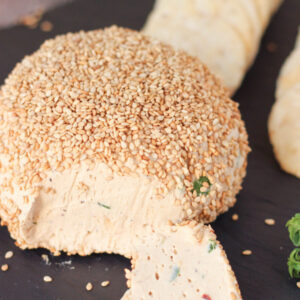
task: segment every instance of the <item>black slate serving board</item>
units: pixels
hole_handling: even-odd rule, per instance
[[[268,137],[266,124],[269,112],[274,99],[275,82],[281,65],[293,47],[300,19],[300,0],[286,0],[270,25],[262,42],[261,49],[255,63],[245,79],[244,83],[234,98],[238,102],[248,130],[252,152],[249,157],[248,173],[236,205],[227,213],[219,217],[213,226],[226,251],[238,279],[244,300],[289,300],[300,299],[300,290],[296,286],[296,281],[289,279],[286,264],[288,255],[292,248],[285,225],[286,221],[296,212],[300,212],[300,180],[281,171],[274,158]],[[123,269],[130,266],[130,262],[121,256],[105,255],[93,255],[88,257],[68,256],[53,257],[46,250],[22,251],[15,247],[5,228],[0,228],[0,264],[9,263],[8,272],[0,272],[0,300],[7,300],[66,300],[89,299],[112,300],[120,299],[126,288]],[[16,63],[25,55],[32,53],[45,39],[71,31],[96,29],[115,24],[140,30],[153,5],[153,0],[79,0],[45,14],[44,19],[51,21],[54,25],[53,31],[46,33],[36,29],[32,30],[21,26],[0,30],[0,85]],[[276,226],[265,226],[264,218],[275,218]],[[8,250],[14,250],[14,257],[9,260],[4,260],[4,253]],[[43,282],[43,275],[51,275],[55,281],[47,284]],[[267,45],[271,42],[278,46],[275,52],[267,51]],[[94,289],[90,292],[85,291],[85,284],[90,281],[94,284]],[[50,264],[48,265],[40,258],[43,253],[49,254]],[[244,256],[240,253],[245,249],[251,249],[254,253],[250,256]],[[104,280],[110,280],[110,287],[102,288],[99,283]],[[240,217],[237,223],[231,220],[232,213],[238,213]]]

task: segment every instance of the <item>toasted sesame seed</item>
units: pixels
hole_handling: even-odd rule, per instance
[[[48,276],[49,275],[45,275],[43,278],[44,282],[52,282],[53,281],[52,277]]]
[[[246,256],[252,255],[252,251],[250,250],[243,250],[242,254]]]
[[[42,17],[43,11],[38,11],[30,15],[24,16],[20,21],[21,24],[28,27],[28,28],[32,29],[36,28],[39,22]]]
[[[101,286],[104,287],[108,286],[110,283],[110,281],[103,281],[102,283],[101,281]]]
[[[87,291],[91,291],[93,288],[93,286],[91,282],[88,282],[86,285],[86,289]]]
[[[48,265],[49,263],[49,256],[46,254],[42,254],[41,257],[46,264]]]
[[[14,254],[13,251],[7,251],[5,254],[5,259],[9,259],[13,257]]]
[[[7,264],[3,264],[1,267],[1,270],[4,272],[8,270],[8,265]]]
[[[264,221],[266,225],[272,226],[275,225],[275,220],[271,218],[266,218],[268,219],[264,219],[266,220]]]
[[[233,214],[232,216],[232,220],[235,221],[237,221],[239,219],[239,215],[237,214]]]
[[[53,24],[51,22],[47,21],[43,21],[40,26],[40,29],[45,32],[50,32],[53,28]]]

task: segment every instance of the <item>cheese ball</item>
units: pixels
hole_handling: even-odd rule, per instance
[[[247,134],[236,103],[227,97],[228,92],[199,60],[138,32],[113,26],[104,30],[66,34],[47,41],[33,54],[24,58],[9,75],[0,91],[0,217],[21,249],[43,247],[55,253],[62,251],[72,254],[86,255],[95,252],[119,253],[131,258],[133,241],[143,234],[145,225],[157,228],[169,223],[175,224],[188,220],[210,222],[234,204],[245,173],[249,149]]]

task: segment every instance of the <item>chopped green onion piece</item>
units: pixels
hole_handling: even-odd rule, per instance
[[[214,250],[215,250],[217,245],[216,242],[216,241],[210,239],[209,250],[208,248],[208,253],[210,253]]]
[[[211,185],[212,185],[209,180],[208,177],[204,176],[201,176],[199,179],[194,181],[193,184],[193,188],[192,192],[196,191],[197,195],[197,196],[202,195],[207,195],[209,194]],[[203,183],[206,182],[207,182],[209,186],[206,191],[201,191],[202,186],[203,188]]]
[[[291,253],[288,259],[288,264],[287,262],[288,268],[289,273],[291,277],[292,278],[300,278],[300,248],[295,248]]]
[[[180,268],[176,266],[172,268],[174,269],[173,270],[172,275],[170,281],[171,282],[175,280],[178,276],[180,273]]]
[[[98,205],[107,209],[111,209],[111,207],[107,205],[103,204],[99,202],[97,202]]]
[[[291,240],[296,247],[300,246],[300,213],[296,213],[294,217],[293,217],[286,223],[286,227],[287,227],[289,232],[289,236]]]

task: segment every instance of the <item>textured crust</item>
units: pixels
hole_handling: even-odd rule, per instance
[[[34,202],[42,189],[49,170],[61,172],[83,162],[90,164],[91,169],[98,162],[104,162],[117,174],[126,176],[138,171],[148,176],[153,176],[162,182],[166,188],[161,193],[180,187],[184,189],[185,194],[178,204],[185,208],[186,219],[208,222],[212,221],[234,204],[244,176],[247,162],[246,158],[249,151],[247,134],[237,105],[227,97],[227,91],[213,75],[196,59],[134,31],[113,27],[108,29],[64,35],[45,42],[39,50],[19,63],[9,76],[0,92],[0,163],[0,187],[0,214],[3,224],[7,224],[10,231],[21,248],[31,247],[20,236],[19,212]],[[209,195],[196,195],[192,190],[194,180],[202,176],[208,177],[212,185]],[[135,161],[135,167],[129,169],[124,162],[127,158]],[[64,249],[49,249],[55,252]],[[120,82],[115,82],[113,78],[119,78]]]
[[[113,27],[108,29],[64,35],[44,43],[39,50],[18,64],[0,90],[0,214],[2,225],[6,225],[19,247],[24,248],[44,247],[56,254],[69,249],[56,249],[43,242],[32,245],[23,238],[22,215],[32,207],[46,188],[50,172],[62,174],[76,166],[87,165],[92,171],[98,163],[105,164],[114,175],[131,176],[142,174],[157,180],[163,187],[157,191],[157,198],[176,189],[182,191],[182,197],[176,204],[184,209],[186,221],[179,226],[193,226],[197,238],[202,234],[196,221],[209,222],[233,205],[245,173],[249,149],[247,134],[237,105],[227,97],[228,92],[199,60],[134,31]],[[198,195],[193,189],[193,181],[204,175],[211,184],[209,192]],[[240,299],[239,289],[223,249],[221,254],[228,265],[228,270],[236,291],[231,299]],[[83,246],[67,254],[88,255]],[[123,299],[131,299],[130,290]],[[123,253],[126,257],[132,257],[131,253]],[[133,257],[133,269],[136,262]]]

